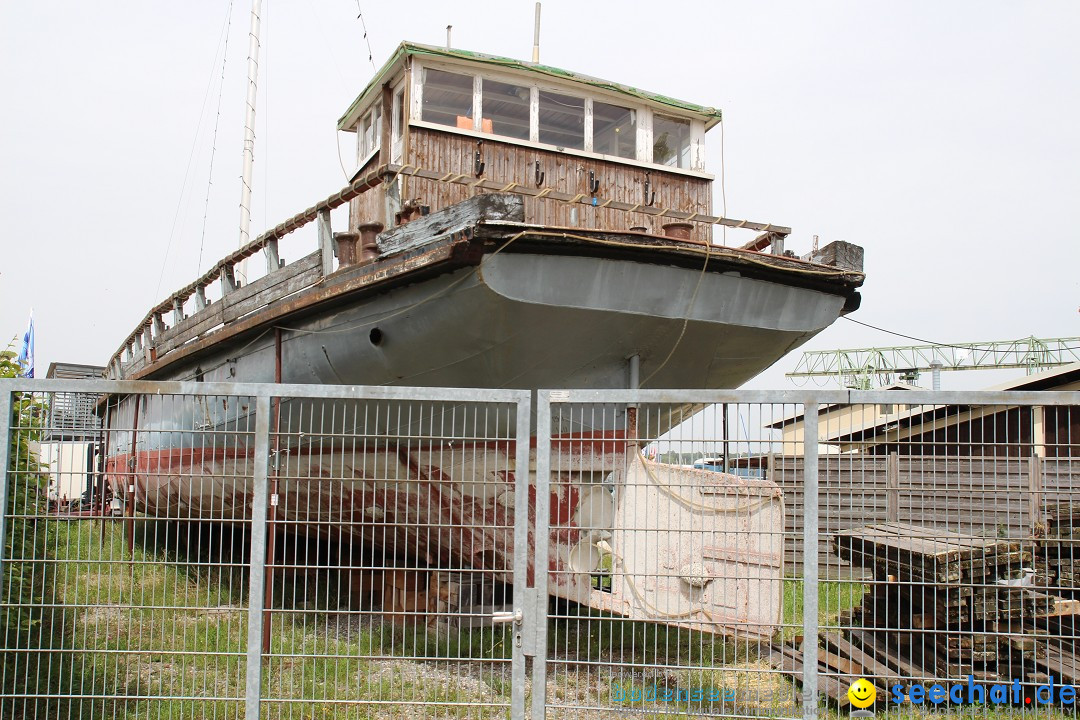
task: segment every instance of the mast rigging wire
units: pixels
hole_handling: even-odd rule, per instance
[[[184,193],[190,173],[198,141],[199,131],[209,95],[212,87],[217,56],[215,51],[214,61],[211,66],[210,72],[192,143],[182,183],[180,195],[174,215],[158,280],[154,293],[154,298],[158,297],[169,255],[175,235],[177,222],[183,205]],[[218,40],[217,47],[221,46],[222,38],[224,37],[227,55],[228,29],[231,23],[232,6],[230,1],[230,6]]]
[[[197,274],[202,274],[202,261],[205,242],[209,203],[212,184],[212,176],[216,151],[216,143],[221,114],[221,105],[225,80],[225,73],[227,64],[229,31],[231,27],[231,20],[233,8],[233,0],[230,1],[226,24],[224,52],[222,57],[221,74],[212,142],[206,195],[204,205],[204,213],[201,232],[198,259]]]

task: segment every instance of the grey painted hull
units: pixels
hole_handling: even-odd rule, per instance
[[[843,296],[738,275],[591,257],[502,254],[488,257],[479,268],[467,268],[352,302],[345,301],[318,314],[282,323],[281,380],[296,383],[535,389],[542,388],[621,388],[629,385],[628,357],[638,354],[643,387],[680,388],[736,388],[832,323],[845,305]],[[271,331],[210,348],[197,359],[168,369],[161,379],[203,379],[207,381],[274,382],[276,345]],[[233,414],[211,410],[212,426],[225,429]],[[622,418],[602,418],[603,429],[613,430]]]

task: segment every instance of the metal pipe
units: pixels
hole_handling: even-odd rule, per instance
[[[819,406],[817,402],[810,401],[804,404],[804,435],[803,554],[803,624],[804,646],[802,716],[805,720],[812,720],[818,716],[818,609],[819,513],[818,500],[819,496],[818,479],[819,435],[818,420]]]
[[[449,50],[451,49],[451,37],[452,25],[446,25],[446,49]]]
[[[0,549],[5,548],[8,518],[8,500],[10,492],[9,484],[13,478],[17,478],[17,474],[8,472],[12,445],[11,434],[14,406],[12,400],[13,388],[0,389]],[[0,597],[4,597],[6,573],[4,571],[4,560],[5,552],[0,551]]]
[[[628,451],[637,452],[638,420],[638,415],[639,405],[635,403],[628,406],[626,411],[627,415],[626,422],[626,439],[628,443]],[[640,357],[637,353],[628,358],[629,362],[629,389],[636,391],[640,384]]]
[[[271,401],[272,413],[271,424],[274,435],[271,443],[272,451],[272,462],[269,466],[270,500],[267,525],[264,614],[262,646],[264,654],[269,654],[271,649],[271,621],[276,543],[276,521],[278,498],[279,426],[280,428],[280,397],[274,396]],[[282,335],[280,327],[275,327],[275,384],[280,385],[282,381]]]
[[[245,720],[260,720],[260,711],[263,669],[262,639],[263,635],[263,605],[265,574],[268,491],[268,474],[270,403],[266,397],[258,397],[256,405],[253,491],[251,510],[251,536],[250,553],[248,625],[246,665]]]
[[[134,561],[135,533],[134,506],[135,502],[135,482],[137,466],[137,445],[139,416],[142,394],[135,394],[131,446],[131,456],[129,460],[129,470],[127,491],[125,495],[125,526],[127,533],[127,543],[131,561]]]
[[[248,87],[246,99],[245,128],[244,134],[240,232],[239,247],[243,247],[249,242],[251,193],[254,160],[253,153],[255,137],[255,117],[257,86],[261,4],[261,0],[252,0],[251,20],[249,34],[248,73]],[[247,284],[246,259],[237,266],[238,273],[243,283]]]
[[[729,431],[728,422],[728,403],[723,403],[722,408],[722,469],[724,473],[729,473],[729,462],[728,455],[729,451],[728,438]]]
[[[536,1],[535,6],[534,33],[534,41],[532,53],[532,63],[539,63],[540,22],[541,14],[541,3]]]

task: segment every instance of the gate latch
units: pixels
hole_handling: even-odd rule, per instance
[[[494,612],[491,617],[492,624],[499,624],[512,622],[519,624],[523,622],[523,613],[521,609],[517,609],[512,611],[502,611]]]

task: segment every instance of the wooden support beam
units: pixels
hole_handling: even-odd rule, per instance
[[[222,294],[223,297],[236,290],[237,286],[235,278],[233,265],[226,265],[221,268],[219,279],[220,278]]]
[[[1028,459],[1029,509],[1032,532],[1032,537],[1040,537],[1039,530],[1046,530],[1042,512],[1043,480],[1042,457],[1038,455],[1032,455]]]
[[[324,277],[333,273],[334,269],[334,261],[335,253],[330,214],[330,210],[323,210],[318,213],[317,222],[317,228],[319,247],[322,254],[322,272]]]
[[[161,313],[154,313],[152,321],[152,336],[156,338],[161,336],[165,331],[165,327],[162,315]]]
[[[899,460],[897,452],[890,452],[887,459],[886,468],[886,522],[893,523],[899,523]]]
[[[205,286],[199,285],[195,291],[195,312],[197,313],[205,309],[209,303],[208,302],[205,293]]]
[[[393,152],[392,143],[393,91],[389,83],[383,85],[381,95],[381,112],[380,143],[378,166],[390,166]],[[401,201],[400,194],[395,183],[382,183],[378,191],[380,202],[376,205],[381,209],[382,217],[360,218],[361,223],[374,221],[383,223],[384,228],[393,228],[395,213],[400,210]]]
[[[183,300],[178,297],[173,297],[173,310],[172,323],[174,326],[184,320],[183,305]]]
[[[270,238],[267,242],[264,250],[266,262],[266,274],[268,275],[276,271],[282,267],[278,252],[278,238]]]

